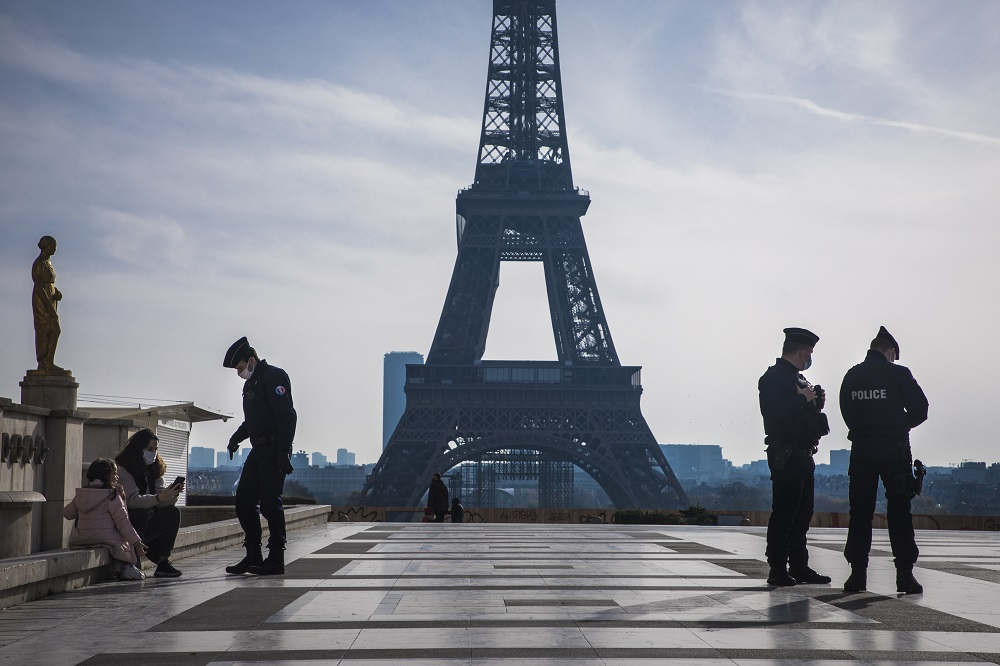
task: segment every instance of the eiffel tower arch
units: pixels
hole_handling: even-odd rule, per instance
[[[433,472],[442,473],[464,461],[481,460],[492,452],[538,451],[555,460],[574,463],[593,477],[619,508],[687,506],[688,500],[640,411],[640,366],[621,366],[600,299],[580,220],[590,206],[589,194],[574,186],[565,129],[554,0],[494,0],[489,67],[475,183],[459,192],[456,200],[458,253],[445,303],[425,365],[406,366],[406,409],[362,492],[362,503],[371,506],[417,506]],[[558,361],[482,361],[501,265],[505,261],[542,261]]]

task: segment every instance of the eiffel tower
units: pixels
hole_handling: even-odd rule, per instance
[[[549,460],[575,464],[595,479],[618,508],[663,508],[689,505],[687,498],[640,411],[640,367],[620,364],[602,307],[580,220],[590,206],[589,194],[574,186],[565,128],[554,0],[494,0],[488,77],[475,182],[456,196],[458,255],[441,317],[425,364],[406,366],[406,409],[363,490],[361,504],[371,506],[417,506],[433,472],[445,472],[463,462],[531,453]],[[558,361],[482,361],[502,261],[542,261]]]

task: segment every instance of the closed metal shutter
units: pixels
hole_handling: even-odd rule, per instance
[[[175,427],[171,425],[186,425],[171,420],[167,426],[162,419],[157,425],[156,434],[158,441],[158,452],[166,464],[167,469],[164,478],[164,485],[170,485],[177,476],[187,476],[188,458],[189,431]],[[186,487],[178,499],[177,506],[186,506]]]

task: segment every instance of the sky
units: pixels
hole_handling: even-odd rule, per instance
[[[0,396],[19,401],[19,381],[34,364],[30,269],[41,235],[54,235],[62,330],[55,362],[73,371],[82,394],[194,403],[236,416],[234,421],[194,425],[191,444],[223,449],[240,419],[240,379],[220,365],[228,345],[245,334],[263,358],[289,372],[299,420],[295,448],[328,454],[345,447],[367,463],[381,455],[382,355],[393,350],[429,351],[456,257],[454,197],[474,176],[488,61],[492,3],[481,0],[130,3],[106,0],[85,3],[0,1]],[[764,458],[756,380],[780,353],[783,327],[806,327],[820,336],[808,378],[834,395],[846,370],[860,361],[880,325],[886,325],[930,401],[930,420],[910,434],[915,456],[932,465],[1000,460],[995,422],[1000,357],[996,351],[1000,194],[1000,3],[989,1],[681,2],[669,0],[559,0],[558,21],[566,125],[575,182],[593,197],[583,225],[601,297],[622,364],[643,366],[642,411],[659,442],[717,444],[735,465]],[[487,359],[555,360],[541,264],[504,263],[487,345]],[[821,443],[820,462],[850,444],[834,398],[828,406],[832,431]]]

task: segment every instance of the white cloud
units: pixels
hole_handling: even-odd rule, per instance
[[[564,81],[575,179],[594,197],[584,225],[604,306],[622,362],[644,365],[644,412],[660,441],[720,443],[737,463],[762,456],[754,382],[775,354],[784,325],[813,327],[822,337],[812,378],[833,389],[881,323],[893,331],[931,399],[931,420],[913,435],[924,461],[992,455],[990,426],[967,414],[988,413],[998,362],[987,354],[966,363],[954,349],[955,331],[989,331],[997,328],[995,248],[999,247],[995,102],[998,66],[980,58],[961,84],[921,66],[923,33],[901,4],[672,5],[645,23],[642,2],[625,14],[611,5],[590,3],[588,17],[562,23]],[[0,282],[0,305],[12,321],[0,353],[0,395],[17,397],[16,382],[31,356],[28,267],[41,232],[60,238],[56,267],[65,297],[59,359],[74,370],[86,392],[184,398],[239,413],[238,384],[218,356],[242,334],[291,375],[300,416],[300,445],[310,451],[346,447],[373,461],[380,449],[381,354],[393,349],[428,351],[455,259],[454,194],[472,179],[480,110],[458,113],[454,98],[481,100],[486,48],[440,63],[440,78],[426,74],[419,52],[395,59],[357,47],[356,63],[391,62],[378,82],[323,76],[322,67],[288,73],[298,34],[295,24],[257,27],[293,46],[268,54],[267,66],[220,49],[203,63],[167,39],[153,46],[88,43],[86,25],[47,30],[0,16]],[[552,345],[538,271],[509,270],[504,277],[489,342],[491,355],[548,354]],[[233,423],[196,430],[199,443],[222,447]],[[412,14],[400,8],[379,29],[410,36]],[[404,102],[384,91],[418,80],[427,88]],[[482,25],[448,25],[441,34],[488,32],[488,7]],[[846,434],[832,407],[835,430],[823,448],[843,448]],[[590,23],[602,36],[592,44],[568,29]],[[199,40],[205,27],[180,13],[177,22]],[[696,18],[673,30],[671,10]],[[957,44],[971,38],[964,33],[936,37]],[[455,90],[458,81],[476,81],[465,93]]]
[[[96,209],[91,212],[91,225],[101,236],[101,241],[110,256],[136,267],[145,267],[167,263],[181,270],[188,269],[192,253],[189,239],[180,223],[165,216],[143,217],[115,210]]]
[[[747,100],[767,101],[790,105],[821,117],[828,118],[844,122],[858,122],[887,127],[907,130],[919,133],[929,133],[986,145],[1000,145],[1000,138],[977,133],[930,126],[918,123],[876,117],[842,111],[822,106],[810,99],[781,95],[775,95],[735,91],[715,90],[713,92],[732,97]]]

